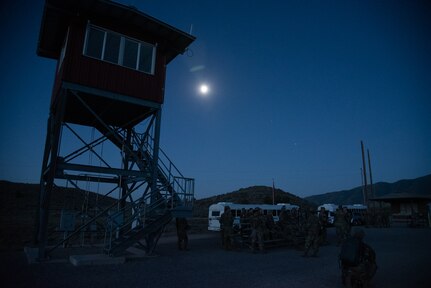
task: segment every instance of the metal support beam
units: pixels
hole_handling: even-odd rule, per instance
[[[47,243],[50,194],[57,179],[65,180],[76,188],[88,192],[92,191],[88,182],[102,183],[116,186],[106,196],[117,190],[121,193],[108,208],[94,204],[95,211],[102,209],[103,213],[85,215],[89,218],[84,220],[84,224],[74,231],[73,235],[85,230],[90,223],[94,223],[99,216],[111,226],[104,227],[106,245],[105,249],[109,254],[127,247],[131,239],[137,235],[146,241],[148,254],[154,249],[161,232],[166,224],[163,220],[172,217],[171,209],[175,209],[173,199],[179,199],[175,203],[181,209],[191,210],[194,187],[188,183],[194,180],[185,178],[160,148],[161,112],[161,106],[155,105],[145,110],[145,126],[136,124],[116,126],[107,124],[101,116],[89,105],[88,98],[81,94],[82,86],[80,91],[63,90],[49,118],[44,158],[42,163],[39,218],[37,229],[38,233],[36,238],[39,242],[39,258],[44,259],[50,252],[69,240],[71,236],[54,245],[53,249],[46,249]],[[94,120],[89,128],[95,128],[103,136],[91,141],[86,141],[84,137],[80,137],[80,129],[75,130],[64,121],[69,121],[64,111],[66,100],[76,106],[79,102]],[[108,157],[104,159],[103,153],[98,153],[95,148],[106,140],[115,150],[120,151],[121,164],[117,162],[112,163]],[[70,142],[79,147],[72,147],[73,152],[66,155],[59,155],[72,148],[66,145],[60,147],[62,135],[61,130],[66,125],[65,133],[71,131],[73,136],[79,140],[78,144]],[[101,166],[86,165],[83,159],[84,154],[97,157]],[[116,215],[122,215],[121,222],[114,222]],[[82,189],[78,182],[87,183],[87,188]],[[172,199],[171,208],[166,205],[168,199]],[[144,133],[135,131],[142,126]],[[108,93],[107,97],[117,97]],[[163,218],[159,213],[164,210]],[[110,211],[112,207],[116,207],[115,211]],[[139,102],[144,106],[149,103]],[[104,189],[109,186],[103,185]]]
[[[95,173],[105,174],[112,175],[128,176],[135,177],[141,177],[145,174],[141,171],[133,170],[129,170],[114,168],[100,167],[96,166],[84,165],[80,164],[64,163],[61,162],[57,164],[57,175],[60,176],[64,173],[61,172],[66,170],[71,171],[75,171]]]
[[[95,88],[68,82],[63,82],[62,87],[64,90],[77,91],[82,92],[88,94],[100,96],[109,99],[116,100],[144,107],[148,107],[156,109],[161,109],[161,104],[156,102],[150,101],[129,96]]]
[[[50,199],[57,167],[59,146],[62,122],[66,101],[65,97],[59,97],[57,105],[57,109],[52,109],[48,122],[49,130],[47,134],[43,164],[41,173],[40,188],[39,211],[38,239],[39,249],[39,259],[42,260],[46,258],[45,250],[47,242],[47,230],[49,215]],[[46,170],[48,173],[44,174]]]
[[[156,116],[154,131],[153,155],[152,172],[151,191],[152,195],[151,198],[151,202],[155,202],[157,196],[158,190],[157,186],[158,174],[159,149],[160,138],[161,120],[161,109],[160,109],[156,111],[155,118]]]

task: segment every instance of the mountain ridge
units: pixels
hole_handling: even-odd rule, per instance
[[[332,192],[309,196],[303,198],[277,188],[274,191],[275,199],[274,203],[288,203],[298,205],[304,207],[316,207],[323,204],[328,203],[347,205],[350,204],[358,204],[363,203],[362,185],[358,187]],[[223,194],[213,196],[201,199],[195,201],[195,208],[194,216],[199,217],[207,217],[208,207],[212,204],[219,202],[229,202],[245,204],[272,204],[272,187],[264,186],[252,186],[247,188],[241,188],[235,191]],[[405,193],[419,195],[431,195],[431,174],[413,179],[403,179],[392,183],[386,182],[377,182],[372,185],[375,197],[383,196],[388,194]]]
[[[391,194],[403,193],[419,195],[431,195],[431,174],[412,179],[403,179],[392,183],[386,182],[381,182],[373,183],[372,188],[373,186],[374,197],[379,197]],[[304,197],[304,199],[316,205],[319,205],[327,203],[342,204],[358,204],[363,202],[362,185],[354,188],[343,190]]]

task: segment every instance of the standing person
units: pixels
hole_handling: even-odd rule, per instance
[[[320,241],[321,245],[326,245],[328,244],[327,237],[327,227],[326,229],[328,222],[328,215],[326,209],[323,207],[321,207],[319,213],[320,231]]]
[[[351,226],[352,216],[350,212],[348,211],[347,207],[343,207],[343,212],[345,221],[343,223],[343,241],[349,237],[350,237],[351,233]]]
[[[338,247],[341,244],[342,240],[342,226],[344,219],[344,217],[342,211],[341,205],[336,209],[334,217],[334,224],[336,232],[337,244]]]
[[[264,240],[266,236],[267,238],[268,236],[268,240],[273,240],[275,236],[276,228],[275,222],[273,218],[273,215],[268,213],[265,218],[265,233]]]
[[[266,252],[264,250],[264,245],[263,240],[265,225],[265,220],[264,215],[261,214],[261,212],[260,208],[255,208],[253,216],[251,220],[251,229],[252,227],[251,236],[251,249],[254,254],[255,252],[255,246],[257,242],[259,249],[262,253]]]
[[[178,249],[181,250],[189,250],[188,247],[188,238],[187,231],[189,228],[188,222],[187,222],[186,218],[176,218],[176,223],[178,242]]]
[[[317,257],[317,254],[319,250],[320,239],[319,234],[321,228],[320,227],[319,219],[317,215],[315,213],[313,208],[310,208],[306,226],[307,230],[307,235],[305,245],[305,250],[303,255],[301,256],[306,257],[308,257],[308,253],[311,252],[311,256],[313,257]]]
[[[225,250],[231,250],[232,248],[233,240],[232,235],[233,237],[233,220],[234,222],[233,216],[231,210],[229,206],[225,206],[224,211],[220,218],[220,223],[222,239],[222,245]]]
[[[363,241],[365,234],[362,229],[359,229],[354,232],[353,236],[348,238],[342,245],[339,257],[342,271],[342,280],[345,287],[366,287],[370,287],[370,283],[377,270],[376,259],[376,253],[370,246]]]

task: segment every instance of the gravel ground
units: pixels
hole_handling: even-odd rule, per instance
[[[174,237],[162,238],[156,250],[157,256],[151,257],[137,257],[128,260],[125,264],[75,267],[63,258],[40,264],[29,265],[23,252],[15,251],[4,251],[0,253],[2,287],[149,287],[185,287],[189,288],[214,287],[290,287],[342,287],[337,258],[340,248],[335,246],[335,231],[332,227],[328,231],[329,245],[321,247],[318,258],[303,258],[300,251],[289,248],[273,248],[265,254],[253,254],[245,249],[238,251],[227,251],[221,250],[217,233],[194,234],[190,236],[190,251],[177,251]],[[413,228],[364,228],[366,235],[365,239],[377,252],[378,271],[372,282],[372,287],[431,287],[431,228],[414,229]]]

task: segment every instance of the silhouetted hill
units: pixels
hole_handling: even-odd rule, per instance
[[[431,173],[430,175],[408,180],[402,180],[392,183],[380,182],[373,184],[373,190],[376,197],[394,193],[404,193],[424,195],[431,195]],[[356,204],[363,203],[362,187],[357,187],[349,190],[345,190],[306,197],[304,199],[316,205],[319,205],[327,203],[342,204]]]
[[[31,242],[34,234],[38,206],[39,184],[16,183],[5,181],[0,181],[0,249],[9,248],[22,248],[22,246]],[[54,217],[50,218],[49,226],[56,227],[59,223],[61,209],[71,209],[80,212],[85,199],[89,203],[98,202],[102,206],[108,206],[114,199],[78,189],[73,188],[55,187],[51,199],[50,209]],[[243,188],[236,191],[195,201],[194,212],[194,217],[208,217],[208,207],[212,204],[219,202],[228,202],[248,204],[272,204],[272,187],[262,186],[253,186],[247,188]],[[290,203],[304,207],[315,206],[326,203],[343,204],[349,204],[362,203],[362,187],[357,187],[352,189],[310,196],[303,199],[297,196],[279,189],[275,189],[275,203]],[[409,180],[401,180],[394,183],[379,182],[373,185],[375,196],[381,196],[392,193],[409,193],[423,195],[431,195],[431,175]]]
[[[273,188],[265,186],[251,186],[253,187],[244,188],[228,193],[198,200],[195,201],[194,210],[194,216],[199,217],[208,217],[208,209],[210,205],[220,202],[229,202],[241,204],[272,204],[273,202],[272,198]],[[274,189],[274,195],[275,203],[288,203],[307,207],[314,205],[299,197],[279,189]]]
[[[11,249],[17,249],[32,242],[34,236],[37,218],[39,190],[39,184],[34,184],[16,183],[5,181],[0,181],[0,249],[8,248]],[[107,206],[113,203],[114,199],[104,196],[78,189],[61,187],[55,187],[51,196],[50,209],[50,213],[53,217],[50,218],[49,226],[55,227],[59,225],[61,209],[68,209],[77,211],[81,211],[84,200],[89,202],[89,207],[93,207],[96,202],[100,205]]]

